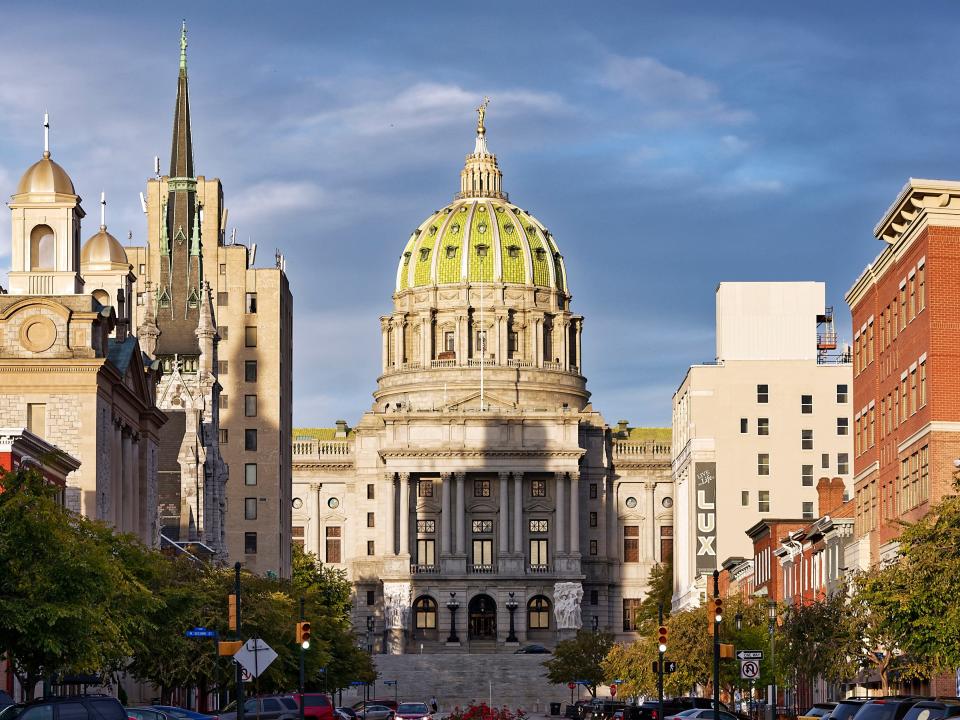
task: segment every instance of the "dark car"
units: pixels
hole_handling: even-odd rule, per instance
[[[664,717],[676,715],[686,710],[695,709],[711,709],[713,705],[711,698],[689,697],[677,697],[679,698],[664,699],[663,704]],[[638,706],[628,706],[624,712],[624,720],[662,720],[658,717],[659,709],[657,701],[647,701]],[[721,703],[721,710],[729,710],[726,706]]]
[[[0,720],[13,720],[19,716],[25,706],[23,703],[18,703],[0,708]]]
[[[539,644],[529,644],[514,651],[514,654],[552,654],[552,651]]]
[[[0,709],[7,707],[14,704],[13,698],[9,695],[6,691],[0,690]]]
[[[847,698],[838,702],[835,708],[826,716],[824,716],[824,720],[850,720],[868,700],[868,698]]]
[[[809,710],[798,717],[797,720],[816,720],[824,717],[830,714],[836,707],[838,703],[830,701],[832,702],[823,702],[815,703]]]
[[[217,716],[203,713],[175,706],[155,705],[148,705],[143,709],[150,709],[159,711],[176,720],[216,720]]]
[[[360,710],[362,710],[364,706],[368,707],[375,704],[385,706],[392,710],[396,710],[398,705],[397,701],[393,699],[373,699],[365,701],[360,701],[354,704],[353,709],[359,717]]]
[[[323,693],[305,693],[302,697],[303,702],[304,716],[318,720],[334,720],[334,711],[333,704],[329,696]],[[298,703],[301,701],[301,696],[298,694],[293,696]]]
[[[612,720],[614,714],[618,711],[623,711],[626,707],[626,702],[604,699],[598,699],[591,702],[583,707],[583,717],[586,720]]]
[[[299,720],[299,706],[295,698],[290,695],[274,695],[245,699],[243,706],[245,718],[257,717],[261,720]],[[236,720],[236,708],[235,703],[231,703],[224,711],[219,714],[219,720]]]
[[[902,720],[909,710],[919,702],[929,698],[919,697],[890,697],[869,700],[864,703],[854,716],[855,720]]]
[[[337,707],[336,711],[349,718],[352,720],[356,720],[358,717],[356,710],[350,707]]]
[[[713,709],[696,708],[685,710],[673,716],[667,716],[667,720],[716,720],[717,716],[721,720],[736,720],[736,716],[726,711],[722,710],[717,714]]]
[[[114,697],[105,695],[79,695],[76,696],[39,699],[25,704],[22,710],[18,716],[18,720],[127,720],[126,711],[120,702]]]
[[[942,698],[944,699],[922,700],[911,707],[904,716],[903,720],[939,720],[960,716],[960,699],[950,698]]]

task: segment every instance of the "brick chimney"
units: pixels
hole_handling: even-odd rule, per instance
[[[831,478],[821,477],[817,483],[818,503],[818,510],[819,518],[828,515],[838,509],[843,503],[843,499],[845,491],[845,486],[843,480],[838,477]]]

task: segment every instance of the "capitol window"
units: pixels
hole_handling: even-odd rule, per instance
[[[476,336],[476,346],[478,351],[482,353],[487,351],[486,330],[478,330]]]
[[[417,520],[417,533],[429,534],[435,532],[435,520]]]
[[[535,519],[529,521],[529,532],[534,533],[544,533],[548,532],[549,525],[548,524],[548,520],[544,519]]]
[[[490,480],[474,480],[474,497],[491,497],[491,484]]]
[[[433,480],[427,479],[418,481],[418,497],[433,497],[434,495],[433,488],[434,490]]]
[[[452,331],[445,331],[443,336],[444,338],[444,350],[447,352],[455,352],[455,333]]]
[[[536,596],[528,602],[528,628],[532,630],[540,629],[545,630],[549,629],[550,625],[550,602],[545,596]]]
[[[493,524],[492,520],[474,520],[472,523],[472,531],[475,533],[493,533]]]
[[[37,225],[31,232],[31,247],[30,270],[53,270],[55,262],[55,237],[52,229],[46,225]]]
[[[447,245],[445,249],[446,251],[446,259],[455,259],[457,252],[457,247],[453,245]]]
[[[632,526],[624,526],[623,531],[624,540],[623,541],[623,561],[626,563],[634,563],[639,562],[639,526],[634,525]]]
[[[542,480],[531,480],[531,497],[546,497],[546,481]]]

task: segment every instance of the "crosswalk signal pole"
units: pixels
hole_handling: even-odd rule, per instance
[[[658,713],[657,720],[663,720],[663,701],[664,691],[663,686],[664,664],[664,660],[666,649],[666,629],[664,625],[663,610],[663,602],[658,605],[658,621],[659,625],[658,632],[659,634],[658,641]]]
[[[299,682],[298,686],[299,692],[299,720],[304,720],[304,712],[305,700],[304,696],[305,674],[305,653],[309,640],[304,640],[301,629],[299,641]],[[299,628],[303,628],[303,623],[305,619],[305,599],[301,597],[299,603],[299,617],[300,623]]]
[[[240,581],[241,573],[241,564],[238,560],[234,565],[235,575],[233,608],[236,622],[235,631],[235,639],[241,640],[241,585]],[[236,715],[236,720],[244,720],[244,698],[243,687],[242,668],[240,664],[235,661],[236,699],[237,704]]]

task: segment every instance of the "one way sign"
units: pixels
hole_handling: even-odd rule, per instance
[[[741,650],[736,653],[736,657],[741,660],[759,660],[763,658],[763,651],[745,650]]]

